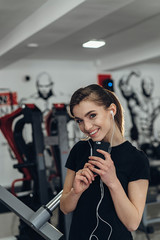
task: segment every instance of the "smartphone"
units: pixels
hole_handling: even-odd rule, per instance
[[[110,145],[108,142],[93,142],[93,151],[92,155],[95,156],[97,156],[103,159],[105,159],[103,154],[102,154],[98,152],[97,153],[97,149],[100,149],[105,151],[108,152]],[[96,165],[95,168],[99,169]]]
[[[93,154],[91,155],[96,156],[103,158],[104,159],[105,159],[103,154],[102,154],[96,151],[98,150],[96,149],[100,149],[105,151],[108,152],[110,145],[108,142],[93,142]]]

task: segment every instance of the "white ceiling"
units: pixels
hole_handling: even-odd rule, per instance
[[[42,59],[84,61],[92,61],[102,69],[107,70],[117,69],[122,67],[141,62],[147,62],[160,63],[160,0],[68,0],[0,0],[0,67],[1,69],[21,59]],[[106,45],[98,49],[86,49],[82,48],[82,43],[92,39],[101,39],[106,40]],[[28,48],[27,43],[39,43],[39,48]]]

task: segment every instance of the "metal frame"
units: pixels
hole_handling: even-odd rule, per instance
[[[27,206],[21,201],[7,190],[4,187],[0,186],[0,201],[5,205],[12,211],[17,215],[28,225],[33,229],[46,240],[58,240],[63,238],[63,234],[52,225],[48,222],[51,216],[50,214],[56,207],[59,203],[59,200],[61,196],[61,192],[52,200],[45,206],[43,206],[40,208],[35,212]]]
[[[148,203],[146,204],[143,215],[142,222],[143,220],[143,225],[146,227],[149,225],[157,223],[160,223],[160,217],[149,219],[146,217],[148,216],[147,211],[147,207],[150,206],[158,204],[160,204],[160,201],[155,201],[157,202]]]
[[[63,187],[64,183],[66,174],[66,170],[65,166],[69,152],[68,131],[67,133],[67,119],[68,115],[66,111],[65,107],[57,111],[56,110],[54,106],[53,109],[51,111],[52,116],[57,120],[58,133],[58,137],[56,136],[50,136],[44,139],[49,142],[47,143],[51,146],[57,145],[59,146],[60,158],[60,166],[61,184]],[[63,216],[64,224],[65,239],[68,239],[69,231],[72,217],[72,213],[70,213],[68,214]]]
[[[146,202],[146,204],[144,210],[142,219],[143,225],[145,228],[149,226],[150,225],[151,227],[151,225],[156,223],[160,223],[160,217],[157,217],[148,219],[148,206],[152,206],[158,204],[160,204],[160,201],[154,200],[156,201],[148,202],[150,201]],[[160,168],[160,161],[158,160],[150,160],[150,165],[151,167]],[[148,193],[149,195],[149,192]]]

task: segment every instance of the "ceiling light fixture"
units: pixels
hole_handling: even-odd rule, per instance
[[[99,48],[105,45],[106,44],[105,41],[101,40],[91,40],[89,41],[85,43],[84,42],[82,46],[85,48]]]
[[[26,45],[28,46],[26,47],[35,48],[39,46],[37,43],[30,43]]]

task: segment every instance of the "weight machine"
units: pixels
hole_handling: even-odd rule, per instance
[[[37,200],[32,203],[38,203],[36,206],[28,206],[24,200],[23,203],[16,202],[20,199],[13,199],[14,196],[12,196],[12,200],[6,204],[2,197],[3,194],[7,194],[8,197],[11,197],[6,192],[1,186],[1,200],[10,210],[15,212],[22,220],[30,226],[33,225],[35,229],[34,224],[30,223],[31,220],[25,212],[21,217],[21,209],[19,208],[15,211],[16,207],[16,203],[23,207],[30,212],[30,218],[34,213],[34,211],[38,211],[41,205],[46,206],[47,202],[52,199],[54,195],[50,193],[51,191],[46,174],[46,169],[44,156],[43,152],[46,145],[51,147],[54,158],[56,165],[56,174],[50,178],[55,177],[60,177],[60,184],[58,187],[58,191],[60,191],[64,182],[65,176],[65,170],[64,166],[69,152],[67,128],[67,122],[68,116],[66,112],[65,104],[54,104],[52,109],[48,115],[46,119],[46,125],[48,136],[44,137],[42,131],[42,113],[35,105],[31,104],[23,105],[15,111],[10,114],[6,115],[0,119],[0,127],[3,134],[7,140],[19,163],[13,166],[23,174],[23,178],[14,180],[11,187],[11,191],[13,195],[18,196],[15,190],[15,183],[22,181],[22,190],[29,190],[31,186],[31,182],[35,182],[32,190]],[[31,152],[26,150],[26,145],[22,136],[22,132],[23,128],[26,123],[30,123],[32,127],[34,151],[33,157],[32,154],[27,154]],[[67,237],[70,223],[71,216],[63,216],[61,220],[63,223],[63,231]],[[13,124],[16,118],[19,118],[21,115],[24,116],[17,121],[14,127],[15,131],[13,131]],[[46,213],[45,209],[49,210],[50,204],[45,207],[40,209]],[[50,226],[48,222],[46,227]],[[14,206],[11,205],[13,200]],[[40,235],[44,237],[42,232]],[[40,217],[43,216],[41,212]],[[48,215],[47,220],[50,219]],[[51,237],[46,239],[52,239]]]

